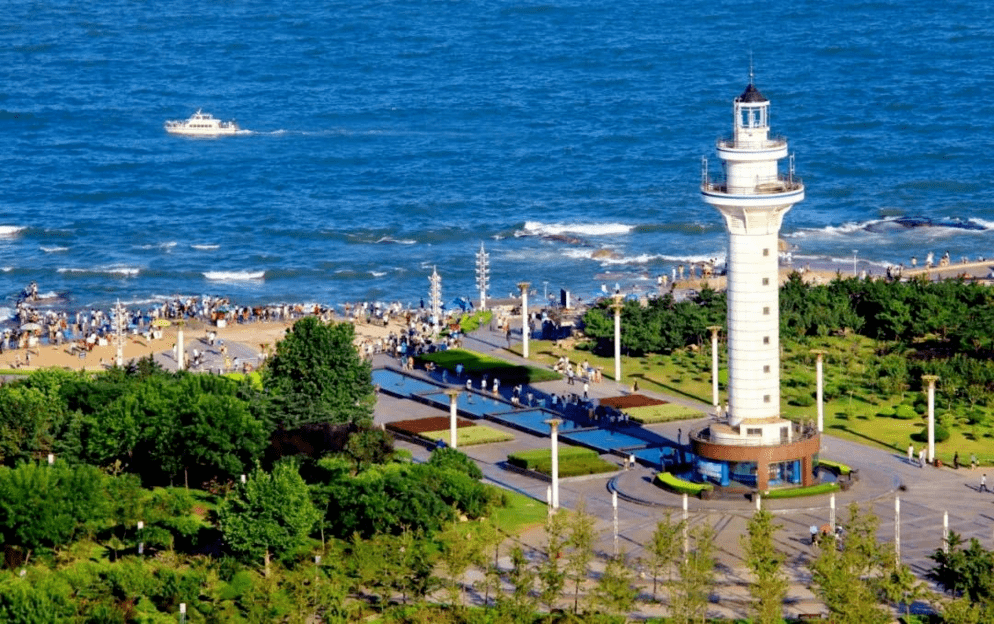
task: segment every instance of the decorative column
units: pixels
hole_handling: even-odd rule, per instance
[[[118,300],[114,310],[115,316],[115,334],[116,356],[115,362],[117,367],[123,368],[123,352],[125,341],[126,324],[124,319],[125,311],[119,300]]]
[[[717,409],[719,405],[719,366],[718,343],[718,333],[721,326],[709,326],[708,328],[711,332],[712,360],[712,394],[713,406]]]
[[[617,490],[613,490],[612,493],[613,521],[614,545],[614,555],[617,556],[619,552],[619,535],[618,512],[618,497]]]
[[[530,284],[529,282],[521,282],[517,285],[521,292],[522,332],[522,351],[523,357],[527,359],[529,356],[529,333],[530,333],[528,320],[528,301],[527,297]]]
[[[487,307],[487,296],[489,284],[489,254],[485,252],[483,243],[481,242],[480,250],[476,255],[476,284],[479,290],[479,298],[480,296],[479,308],[484,311]]]
[[[934,465],[935,457],[935,445],[934,432],[935,428],[934,409],[934,404],[935,384],[939,377],[935,375],[923,375],[922,380],[928,384],[928,414],[927,437],[928,441],[927,454],[927,462]]]
[[[433,266],[433,274],[429,276],[430,288],[430,301],[432,314],[434,318],[433,326],[435,335],[439,334],[439,326],[441,314],[441,306],[442,302],[441,289],[441,278],[437,272],[437,268]]]
[[[833,492],[830,496],[830,520],[829,522],[832,534],[835,535],[836,525],[836,502],[835,495]]]
[[[900,497],[895,497],[895,527],[894,525],[895,537],[894,541],[895,547],[895,561],[896,565],[900,565],[900,560],[901,556],[900,552],[901,548],[900,523]]]
[[[186,321],[180,320],[176,322],[177,326],[177,364],[178,370],[185,370],[185,354],[184,335],[183,328]]]
[[[446,390],[445,393],[450,399],[450,448],[457,449],[457,431],[458,397],[461,391],[452,389],[450,390]]]
[[[559,472],[558,459],[558,427],[563,420],[556,418],[543,421],[551,426],[551,508],[558,511],[559,505],[559,491],[558,476]]]
[[[823,433],[824,421],[823,379],[823,356],[828,352],[816,349],[811,351],[816,357],[817,397],[816,395],[817,409],[817,432]]]
[[[612,295],[613,303],[609,305],[614,312],[614,348],[615,370],[615,379],[618,384],[622,383],[621,360],[621,330],[620,313],[623,306],[622,300],[624,296],[619,292]]]
[[[688,493],[683,493],[682,498],[682,507],[683,515],[682,530],[684,559],[686,559],[689,554],[689,520],[688,497]]]
[[[948,554],[949,550],[949,518],[948,511],[944,511],[943,518],[942,546],[944,553]]]

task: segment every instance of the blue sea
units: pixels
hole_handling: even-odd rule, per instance
[[[177,295],[219,294],[244,303],[426,300],[433,267],[441,274],[443,300],[475,295],[475,255],[482,243],[490,255],[492,296],[505,296],[527,280],[541,297],[565,288],[586,299],[607,283],[648,290],[677,265],[725,256],[726,238],[720,217],[699,198],[702,158],[719,171],[713,142],[731,133],[732,99],[747,86],[751,64],[758,89],[771,100],[773,133],[787,136],[808,197],[788,214],[782,232],[796,262],[856,261],[871,272],[927,253],[994,257],[994,97],[994,4],[976,1],[637,2],[632,0],[451,0],[141,1],[8,0],[0,17],[0,302],[7,313],[17,293],[31,280],[72,307],[105,306],[119,299],[137,306]],[[188,117],[200,108],[244,128],[237,136],[196,140],[166,134],[163,121]]]

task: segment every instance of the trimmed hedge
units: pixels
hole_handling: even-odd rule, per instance
[[[851,467],[842,463],[830,460],[823,459],[819,459],[818,464],[820,466],[831,470],[841,476],[848,476],[851,472]]]
[[[656,480],[658,484],[667,489],[679,494],[686,494],[694,496],[700,496],[705,492],[709,492],[713,491],[713,485],[706,483],[695,483],[683,480],[667,472],[662,472],[656,474]]]
[[[504,385],[524,384],[562,379],[560,375],[550,370],[529,366],[517,365],[472,351],[461,349],[451,349],[415,357],[416,361],[422,366],[429,361],[439,367],[454,373],[458,364],[462,364],[466,373],[474,375],[488,374],[491,378],[498,377]]]
[[[475,426],[457,428],[456,435],[458,447],[509,441],[514,439],[513,435],[482,425],[473,425]],[[425,432],[418,434],[421,437],[431,441],[439,440],[440,439],[448,443],[450,434],[449,428],[444,430]]]
[[[628,414],[631,420],[643,424],[654,424],[680,420],[697,419],[701,418],[705,416],[701,411],[688,407],[672,403],[667,404],[624,409],[624,412]]]
[[[812,486],[796,488],[788,488],[772,490],[766,492],[762,496],[767,499],[781,499],[816,495],[838,491],[842,488],[836,481],[832,483],[823,483]]]
[[[536,465],[543,460],[547,461],[551,464],[551,449],[535,449],[508,454],[508,463],[517,467],[529,470],[536,470]],[[558,451],[560,465],[566,460],[577,459],[587,457],[598,457],[598,454],[593,450],[581,447],[567,446],[560,445]]]

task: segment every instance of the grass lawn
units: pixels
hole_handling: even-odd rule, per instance
[[[458,447],[509,441],[514,439],[513,435],[482,425],[473,425],[475,426],[457,428],[457,443]],[[441,439],[448,442],[450,434],[449,428],[443,430],[419,433],[420,437],[433,441]]]
[[[415,359],[420,363],[432,362],[437,366],[455,372],[457,364],[462,364],[467,373],[475,375],[487,374],[493,377],[499,377],[504,385],[556,380],[560,379],[560,375],[550,370],[536,367],[516,365],[503,360],[487,356],[473,351],[461,349],[453,349],[420,356]]]
[[[916,391],[907,390],[894,396],[882,397],[860,381],[868,374],[865,364],[879,347],[877,342],[861,336],[824,337],[802,344],[786,339],[781,341],[783,355],[781,365],[781,415],[796,421],[813,421],[818,417],[813,398],[816,389],[815,358],[810,352],[816,348],[828,351],[824,358],[825,388],[845,386],[850,389],[826,401],[824,408],[826,434],[901,453],[905,452],[913,434],[922,429],[926,419],[903,420],[879,414],[916,395]],[[636,381],[640,389],[694,399],[707,405],[711,403],[711,360],[709,344],[700,349],[683,349],[668,355],[647,354],[641,357],[622,357],[622,382],[630,387]],[[976,454],[981,464],[994,465],[994,429],[990,426],[971,426],[963,422],[964,416],[953,414],[952,419],[961,423],[948,428],[950,439],[936,444],[936,455],[947,465],[952,465],[953,455],[958,451],[961,464],[969,462],[970,454]],[[586,360],[591,366],[603,368],[605,379],[613,379],[614,362],[612,357],[599,357],[586,350],[561,348],[549,341],[530,341],[530,359],[549,367],[563,354],[575,363]],[[727,401],[727,362],[722,344],[719,376],[720,400]],[[947,411],[941,392],[941,383],[936,395],[936,421]],[[514,345],[511,351],[520,354],[520,345]],[[914,441],[917,449],[923,444]]]
[[[515,535],[529,528],[543,524],[547,518],[548,512],[546,504],[524,495],[513,491],[506,491],[508,506],[496,509],[493,513],[493,520],[500,530],[511,535]]]
[[[651,424],[682,420],[703,418],[705,414],[698,410],[674,403],[670,403],[665,405],[658,405],[624,409],[624,412],[628,414],[631,420],[644,424]]]

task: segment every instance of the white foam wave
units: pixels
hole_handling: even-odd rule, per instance
[[[58,273],[78,273],[107,274],[128,277],[132,277],[138,275],[140,271],[140,268],[124,267],[99,267],[95,268],[62,268],[56,269]]]
[[[0,225],[0,237],[12,237],[17,235],[26,228],[24,226]]]
[[[262,271],[251,272],[249,271],[211,271],[207,272],[202,272],[205,278],[212,281],[240,281],[263,280],[266,272]]]
[[[204,251],[215,250],[220,248],[220,244],[192,244],[191,248]]]
[[[381,277],[386,275],[388,273],[381,271],[369,271],[369,274],[374,277]]]
[[[68,251],[70,247],[60,246],[56,246],[52,247],[40,246],[40,250],[46,253],[52,253]]]
[[[385,236],[373,242],[377,244],[398,244],[411,245],[416,244],[417,241],[412,239],[395,239],[389,236]]]
[[[632,232],[636,226],[619,223],[545,223],[534,221],[527,221],[522,229],[515,232],[515,237],[528,236],[552,236],[569,234],[583,236],[599,236],[622,235]]]
[[[14,318],[14,309],[7,307],[0,307],[0,320],[8,320]]]
[[[176,246],[178,242],[172,241],[165,242],[142,245],[138,248],[144,250],[158,249],[169,250]]]
[[[841,236],[850,234],[864,230],[868,226],[882,223],[887,220],[873,220],[864,222],[849,222],[836,226],[831,225],[820,228],[811,228],[801,229],[797,231],[783,234],[783,238],[804,238],[812,236]]]

